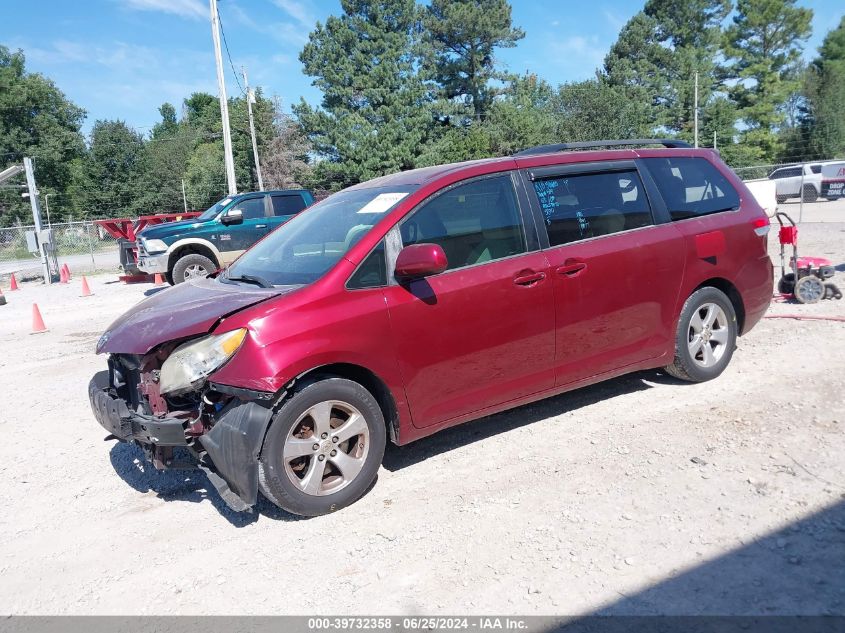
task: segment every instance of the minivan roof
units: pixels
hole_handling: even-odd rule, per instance
[[[647,140],[637,146],[626,149],[601,149],[570,151],[561,151],[555,148],[578,149],[574,144],[567,146],[539,146],[531,150],[550,148],[542,153],[525,150],[510,156],[480,159],[425,167],[403,171],[375,178],[349,187],[349,189],[366,189],[378,187],[422,186],[450,173],[476,166],[496,164],[506,164],[512,167],[528,163],[533,166],[538,158],[550,156],[577,156],[577,162],[584,162],[613,159],[634,158],[646,152],[651,155],[665,152],[674,156],[681,152],[697,155],[714,151],[707,148],[695,149],[683,146],[679,140],[679,147],[665,148],[644,148],[640,146],[650,141]],[[583,147],[596,147],[596,145],[584,143]],[[629,145],[629,142],[616,142],[620,145]]]

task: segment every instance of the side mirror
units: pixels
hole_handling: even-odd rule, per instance
[[[448,260],[441,246],[429,243],[421,243],[407,246],[400,251],[396,261],[395,274],[398,279],[407,281],[441,273],[448,268]]]
[[[241,209],[230,209],[222,216],[221,220],[224,225],[241,224],[243,221],[243,213]]]

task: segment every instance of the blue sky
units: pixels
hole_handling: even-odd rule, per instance
[[[86,131],[97,118],[121,118],[145,133],[158,119],[157,107],[166,100],[178,106],[193,91],[217,92],[207,0],[30,0],[26,2],[4,3],[0,42],[13,49],[24,49],[29,70],[45,73],[76,103],[87,110]],[[619,0],[512,0],[514,23],[526,30],[526,37],[516,48],[501,50],[498,56],[508,70],[518,73],[532,71],[553,84],[591,77],[625,22],[642,7],[642,2]],[[297,57],[316,21],[340,12],[340,0],[219,0],[219,11],[235,67],[246,65],[252,86],[261,85],[267,95],[279,95],[286,110],[301,97],[315,104],[321,96],[304,74]],[[800,4],[814,9],[813,34],[804,54],[811,59],[826,32],[837,25],[845,10],[841,0],[799,0]],[[231,95],[240,92],[224,50],[227,89]]]

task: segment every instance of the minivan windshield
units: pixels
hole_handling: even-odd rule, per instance
[[[316,204],[292,219],[249,250],[230,266],[222,278],[238,281],[260,280],[261,284],[284,285],[308,284],[317,280],[348,252],[359,240],[401,200],[416,189],[418,185],[403,185],[341,191]]]
[[[226,197],[213,205],[196,218],[196,221],[205,221],[213,219],[217,216],[219,212],[223,210],[226,206],[232,202],[233,198],[231,197]]]

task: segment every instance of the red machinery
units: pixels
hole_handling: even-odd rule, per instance
[[[125,282],[138,281],[146,281],[150,276],[140,271],[137,267],[137,257],[136,236],[147,226],[197,217],[202,212],[193,211],[178,213],[166,213],[142,216],[134,220],[127,218],[120,218],[95,220],[96,224],[100,226],[110,235],[118,240],[120,262],[125,274],[120,276],[120,280]]]

